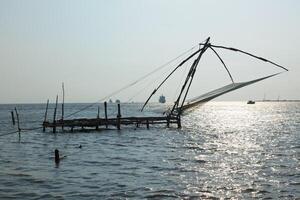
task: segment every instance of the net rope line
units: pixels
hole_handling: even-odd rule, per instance
[[[149,76],[160,70],[164,68],[175,61],[176,60],[188,53],[197,47],[199,46],[197,45],[196,45],[191,48],[185,51],[176,57],[167,62],[162,65],[161,65],[152,71],[146,74],[140,78],[129,84],[117,90],[102,98],[97,101],[86,106],[72,113],[65,116],[65,119],[70,117],[83,111],[106,99],[107,99],[119,93],[124,90],[129,88],[135,85]]]
[[[214,45],[210,44],[211,47],[223,49],[229,50],[242,53],[252,57],[258,59],[262,61],[267,62],[276,66],[280,68],[286,70],[284,71],[289,71],[288,69],[274,62],[259,56],[253,55],[255,54],[249,53],[247,52],[236,48],[223,46],[218,45]]]
[[[19,130],[14,131],[1,134],[0,133],[0,137],[12,134],[18,133],[21,132],[19,133],[23,132],[27,132],[28,131],[42,129],[43,128],[41,125],[40,127],[28,128],[29,129],[23,128],[24,129],[20,128],[20,132]]]
[[[132,102],[132,99],[141,94],[141,93],[152,85],[154,85],[156,81],[161,80],[165,75],[166,74],[170,72],[170,69],[167,70],[161,73],[157,76],[152,79],[150,79],[142,89],[138,90],[139,91],[135,93],[128,99],[129,100],[125,102],[129,103],[131,100]],[[179,64],[180,61],[175,64],[175,65]],[[171,68],[171,65],[170,66]]]
[[[181,79],[180,77],[180,82],[178,82],[182,84],[178,84],[176,91],[174,92],[172,100],[173,102],[176,101],[177,95],[178,94],[183,83],[184,79],[186,76],[188,70],[188,66],[186,65],[185,64],[184,71],[182,74]]]

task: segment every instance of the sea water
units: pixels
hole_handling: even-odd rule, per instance
[[[21,132],[20,138],[17,133],[0,136],[0,199],[136,199],[204,199],[227,198],[250,199],[254,198],[295,199],[300,197],[300,103],[266,102],[258,102],[253,105],[249,105],[244,102],[210,102],[186,113],[182,118],[182,128],[178,130],[176,126],[170,128],[150,126],[149,131],[145,126],[135,127],[121,127],[122,130],[94,130],[86,132],[79,130],[72,133],[66,129],[64,133],[58,128],[58,133],[53,134],[49,128],[44,134],[41,129]],[[45,105],[39,104],[0,105],[0,135],[18,129],[12,125],[10,111],[17,107],[20,117],[20,123],[21,129],[29,129],[33,127],[40,127],[44,117]],[[161,115],[166,106],[158,104],[151,104],[143,114],[139,110],[142,104],[121,104],[123,116]],[[96,117],[98,105],[94,105],[72,117]],[[88,104],[65,104],[65,111],[66,116],[86,106]],[[67,156],[57,165],[54,161],[54,149],[60,150],[61,156]],[[109,116],[117,116],[117,104],[109,104]],[[53,120],[53,105],[51,103],[47,118],[49,122]],[[100,117],[104,115],[102,104],[100,110]],[[57,118],[61,117],[60,106]]]

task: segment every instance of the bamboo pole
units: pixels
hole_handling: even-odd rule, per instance
[[[99,121],[100,107],[98,106],[97,119],[96,130],[100,129],[99,128],[99,122],[101,121]]]
[[[47,115],[49,103],[49,98],[47,101],[45,113],[44,118],[43,128],[43,132],[45,132],[45,127],[44,123],[45,123],[47,119]]]
[[[177,124],[179,130],[181,127],[181,115],[178,115],[177,118]]]
[[[62,83],[62,119],[61,117],[62,121],[62,131],[64,131],[64,104],[65,94],[64,83]]]
[[[120,104],[118,104],[118,109],[117,122],[117,129],[120,130],[120,123],[121,113]]]
[[[19,115],[16,107],[15,106],[15,111],[17,119],[17,123],[19,136],[20,136],[21,130],[19,120]]]
[[[14,126],[15,124],[15,120],[14,113],[15,112],[11,111],[12,123]]]
[[[105,100],[104,104],[105,114],[105,123],[107,129],[108,127],[108,123],[107,110],[107,103]]]
[[[167,125],[168,129],[170,127],[169,123],[170,125],[170,118],[168,114],[167,119]]]
[[[53,120],[53,133],[56,133],[56,114],[57,110],[58,98],[58,94],[56,97],[56,102],[54,111]]]

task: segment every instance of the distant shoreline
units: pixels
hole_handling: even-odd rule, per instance
[[[259,102],[300,102],[300,100],[254,100],[252,101]],[[44,105],[47,103],[0,103],[0,105]],[[244,102],[246,101],[247,103],[247,100],[227,100],[219,101],[221,100],[217,100],[213,101],[209,101],[204,103],[213,102]],[[64,103],[67,104],[92,104],[88,102],[79,102],[77,103],[73,102],[69,102],[71,103]],[[142,104],[145,102],[119,102],[122,104],[131,104],[133,103]],[[151,102],[149,103],[159,104],[159,102]],[[52,103],[48,103],[51,104],[55,104],[53,101]],[[114,101],[113,103],[109,103],[112,104],[116,104]],[[166,102],[166,104],[170,103],[172,102]],[[103,103],[105,102],[101,102],[99,104]]]
[[[257,102],[300,102],[300,100],[254,100]]]

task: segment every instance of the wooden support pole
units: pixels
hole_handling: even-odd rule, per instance
[[[105,100],[104,104],[105,114],[105,123],[107,129],[108,127],[108,123],[107,110],[107,103]]]
[[[170,125],[170,116],[168,114],[167,119],[167,125],[168,129],[170,127],[169,123]]]
[[[97,119],[96,130],[100,129],[99,128],[99,122],[101,121],[99,121],[100,107],[98,106]]]
[[[65,94],[64,83],[62,83],[62,119],[61,117],[62,125],[62,131],[64,131],[64,104]]]
[[[147,129],[149,129],[149,120],[147,118],[146,125],[147,125]]]
[[[57,165],[60,161],[59,150],[57,149],[55,149],[55,162]]]
[[[21,130],[19,120],[19,115],[16,107],[15,106],[15,110],[17,121],[18,131],[20,137]]]
[[[44,118],[43,128],[43,132],[45,132],[45,125],[44,124],[47,120],[47,115],[49,103],[49,98],[47,101],[45,113]]]
[[[54,111],[53,122],[53,133],[56,133],[56,114],[57,110],[58,98],[58,94],[56,97],[56,102]]]
[[[121,113],[120,104],[118,104],[118,109],[117,122],[117,129],[120,130],[120,123]]]
[[[15,112],[11,111],[12,123],[14,126],[15,124],[15,120],[14,113]]]
[[[181,117],[180,113],[177,117],[177,125],[180,130],[181,127]]]

